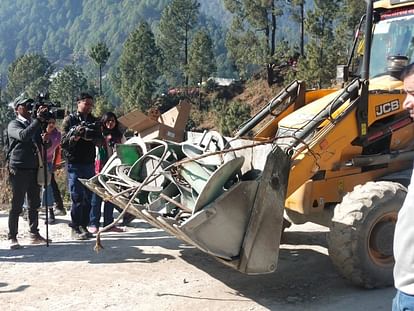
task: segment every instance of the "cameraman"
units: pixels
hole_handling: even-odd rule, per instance
[[[14,103],[14,108],[16,115],[16,119],[11,121],[8,125],[7,133],[8,135],[8,151],[7,156],[9,171],[9,176],[12,192],[12,199],[8,222],[9,230],[8,237],[10,241],[10,249],[17,249],[21,247],[17,240],[19,215],[22,211],[25,195],[27,195],[28,201],[28,216],[30,232],[30,239],[32,244],[38,244],[47,242],[39,233],[38,226],[38,209],[40,206],[40,187],[37,180],[37,173],[39,166],[39,152],[41,144],[41,123],[45,121],[44,117],[47,112],[47,107],[40,106],[35,113],[35,117],[33,121],[30,112],[33,106],[33,100],[19,96]]]
[[[92,140],[86,134],[88,129],[86,124],[92,124],[98,120],[91,114],[94,105],[93,98],[89,93],[81,93],[77,98],[77,112],[68,115],[63,121],[63,132],[61,144],[64,156],[67,163],[67,168],[69,189],[72,203],[71,210],[71,222],[69,226],[72,228],[73,237],[79,240],[85,240],[92,236],[87,230],[87,226],[89,222],[89,216],[91,208],[91,201],[92,193],[80,183],[79,178],[83,178],[88,179],[94,176],[95,146],[100,145],[103,140],[96,135]]]

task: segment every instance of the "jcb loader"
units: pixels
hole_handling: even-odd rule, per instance
[[[180,144],[157,140],[142,142],[132,139],[126,145],[117,145],[117,155],[109,161],[101,174],[83,183],[93,191],[139,217],[212,255],[225,264],[244,273],[251,274],[271,273],[276,270],[281,236],[285,218],[296,224],[310,221],[331,228],[328,239],[329,255],[341,274],[355,284],[369,288],[392,285],[393,254],[392,249],[393,234],[398,211],[404,200],[414,157],[414,123],[402,106],[405,96],[399,74],[404,66],[412,61],[414,46],[414,1],[381,0],[367,3],[367,14],[361,19],[360,30],[365,23],[364,35],[356,38],[348,64],[339,68],[343,79],[343,87],[338,88],[308,91],[302,81],[294,81],[257,114],[245,123],[233,138],[227,140],[216,134],[209,134]],[[252,140],[245,137],[263,122]],[[138,154],[131,161],[130,154]]]

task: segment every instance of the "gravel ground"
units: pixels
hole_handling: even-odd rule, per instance
[[[0,210],[0,290],[1,310],[87,310],[91,308],[109,310],[289,310],[334,310],[338,311],[353,310],[390,310],[395,289],[364,290],[353,286],[337,275],[327,255],[326,242],[326,228],[309,224],[289,228],[286,233],[285,242],[281,247],[277,272],[272,274],[256,276],[246,276],[221,264],[213,258],[140,220],[136,220],[122,233],[104,233],[102,242],[105,249],[98,253],[93,250],[95,240],[83,241],[72,241],[68,226],[69,216],[59,217],[57,223],[49,227],[50,236],[53,240],[49,247],[28,245],[27,223],[20,219],[19,240],[25,247],[19,250],[9,250],[6,238],[7,228],[7,213]],[[45,226],[41,220],[40,233],[45,235]]]

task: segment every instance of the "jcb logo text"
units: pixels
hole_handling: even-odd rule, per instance
[[[400,104],[398,99],[379,105],[375,107],[376,117],[381,116],[392,112],[400,109]]]

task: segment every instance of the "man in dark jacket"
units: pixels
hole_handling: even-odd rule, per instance
[[[22,211],[25,196],[27,195],[28,201],[28,217],[29,223],[31,244],[38,244],[47,242],[39,233],[38,228],[38,209],[40,206],[40,187],[37,181],[37,173],[39,166],[39,157],[38,152],[41,141],[41,126],[42,116],[48,109],[44,107],[39,108],[37,112],[37,118],[32,120],[28,107],[34,101],[28,98],[20,97],[14,101],[14,107],[16,114],[16,119],[11,121],[8,125],[8,130],[9,150],[7,155],[9,164],[9,176],[12,192],[12,199],[8,222],[9,229],[8,238],[11,240],[10,249],[17,249],[21,247],[17,240],[19,215]]]
[[[71,210],[71,225],[73,237],[79,240],[85,240],[92,236],[87,230],[87,226],[89,222],[89,217],[91,206],[91,201],[92,193],[80,183],[79,178],[88,179],[94,176],[95,146],[103,141],[97,137],[90,138],[86,135],[88,124],[94,123],[98,120],[91,114],[94,102],[92,96],[86,93],[81,93],[77,98],[77,112],[71,114],[63,120],[63,132],[61,144],[64,158],[66,159],[67,167],[69,189],[72,203]]]

